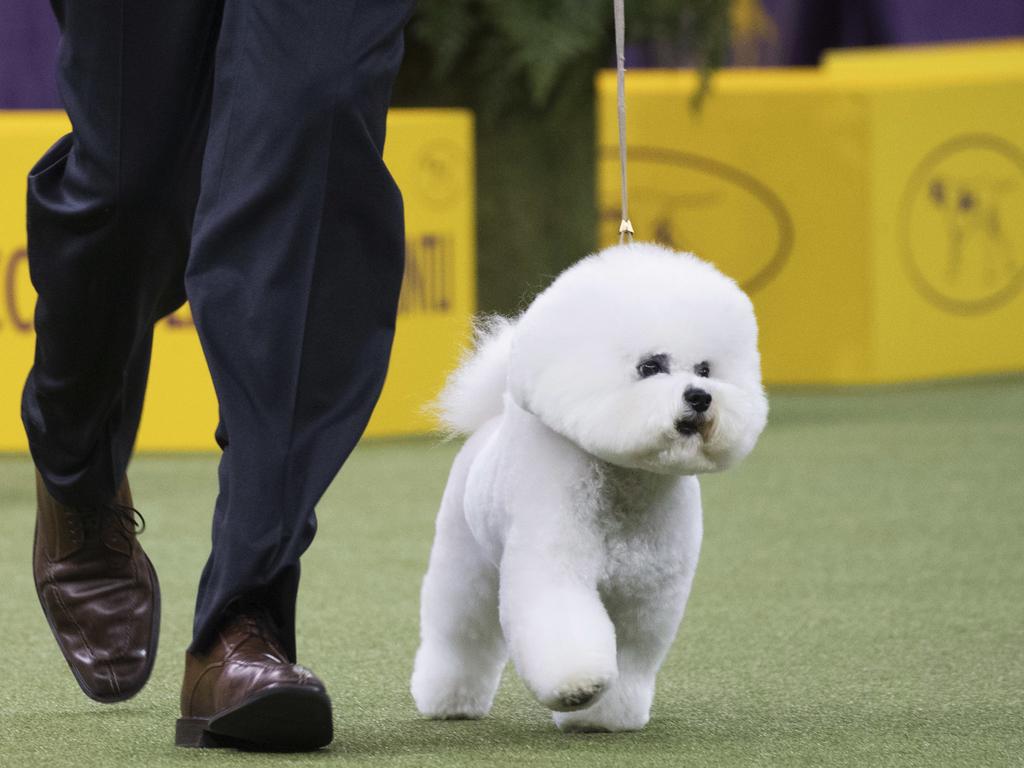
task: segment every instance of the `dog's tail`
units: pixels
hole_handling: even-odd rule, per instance
[[[495,315],[479,318],[475,324],[473,349],[465,354],[458,367],[450,376],[432,408],[447,434],[451,436],[470,434],[503,410],[503,396],[507,387],[508,365],[515,320]]]

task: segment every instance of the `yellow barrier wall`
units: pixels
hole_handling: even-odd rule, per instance
[[[831,53],[820,69],[726,70],[715,75],[710,96],[698,114],[688,107],[696,79],[690,71],[633,71],[627,78],[631,214],[639,238],[664,241],[713,261],[748,288],[759,313],[765,378],[769,383],[860,383],[900,381],[1024,370],[1024,40],[993,44]],[[602,212],[601,242],[614,243],[620,215],[614,71],[599,76],[599,200]]]
[[[436,394],[468,338],[475,301],[474,151],[472,117],[461,110],[392,110],[388,120],[387,162],[404,193],[407,231],[407,258],[394,351],[384,391],[368,428],[367,435],[396,435],[426,432],[433,426],[421,408]],[[19,413],[20,392],[33,355],[32,315],[35,296],[29,281],[25,248],[25,179],[28,169],[57,138],[69,129],[65,116],[58,112],[0,112],[0,405],[0,451],[26,449]],[[158,323],[149,386],[137,447],[143,450],[203,450],[216,448],[212,437],[217,418],[216,399],[187,308]]]

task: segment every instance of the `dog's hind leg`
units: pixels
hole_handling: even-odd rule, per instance
[[[484,556],[465,521],[462,500],[470,457],[461,455],[453,467],[438,516],[436,535],[421,593],[421,643],[416,656],[411,688],[418,710],[429,717],[444,719],[479,718],[489,713],[507,658],[507,650],[500,626],[498,610],[498,571]]]

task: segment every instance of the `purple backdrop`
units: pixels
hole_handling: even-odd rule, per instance
[[[780,64],[815,64],[825,49],[835,47],[914,43],[1019,36],[1024,35],[1024,0],[762,0],[780,28]]]
[[[54,72],[58,33],[57,25],[49,4],[43,0],[0,0],[0,108],[46,108],[60,105]]]
[[[779,27],[780,44],[773,63],[794,64],[814,64],[824,48],[840,46],[905,43],[1024,35],[1024,0],[816,0],[762,0]],[[49,5],[45,0],[0,0],[0,108],[42,108],[60,106],[54,78],[54,64],[58,33]],[[631,66],[640,66],[646,56],[639,50],[631,58]]]

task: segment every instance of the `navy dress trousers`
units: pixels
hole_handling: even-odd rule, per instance
[[[193,650],[210,641],[225,607],[237,599],[259,598],[270,609],[293,661],[299,559],[316,532],[315,506],[362,433],[382,387],[391,346],[404,259],[403,200],[382,159],[390,91],[403,54],[403,29],[412,10],[412,0],[53,0],[61,31],[59,87],[73,127],[31,170],[28,182],[28,246],[30,275],[38,292],[36,357],[23,394],[23,417],[34,461],[54,498],[73,507],[110,501],[125,474],[140,420],[155,322],[189,300],[219,402],[218,443],[222,449],[211,551],[198,590]]]

